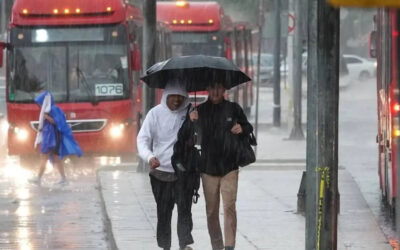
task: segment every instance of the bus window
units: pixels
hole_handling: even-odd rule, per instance
[[[224,56],[223,44],[221,34],[217,32],[200,33],[184,32],[175,32],[171,34],[172,52],[173,55],[194,55],[199,54],[215,56]]]

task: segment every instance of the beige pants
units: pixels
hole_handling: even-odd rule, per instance
[[[236,232],[237,225],[236,206],[238,182],[238,170],[234,170],[222,177],[202,174],[202,180],[206,206],[208,229],[213,250],[222,249],[224,248],[224,244],[220,224],[219,217],[220,195],[221,193],[224,210],[224,226],[225,246],[235,246]]]

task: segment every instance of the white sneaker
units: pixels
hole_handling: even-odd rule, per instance
[[[41,183],[41,179],[38,177],[34,177],[28,180],[28,181],[33,184],[40,185]]]

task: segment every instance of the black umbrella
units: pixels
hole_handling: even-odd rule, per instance
[[[201,55],[193,55],[189,56],[174,57],[155,64],[146,71],[146,75],[141,78],[149,87],[156,88],[165,88],[166,83],[171,79],[181,80],[189,92],[206,90],[208,86],[214,83],[221,83],[227,90],[242,83],[252,80],[234,64],[226,58]]]

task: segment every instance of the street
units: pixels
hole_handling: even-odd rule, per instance
[[[395,238],[394,223],[388,215],[388,210],[382,203],[381,191],[379,187],[378,164],[378,147],[376,142],[377,126],[376,91],[376,84],[375,79],[367,81],[356,81],[345,90],[347,91],[341,91],[340,96],[339,119],[339,165],[349,170],[355,180],[360,188],[363,195],[385,234],[390,239]]]
[[[96,186],[95,168],[88,164],[84,166],[67,164],[66,171],[69,181],[69,185],[61,186],[55,183],[60,179],[56,170],[47,169],[42,186],[31,184],[26,181],[35,174],[37,166],[26,169],[20,167],[17,158],[0,159],[0,249],[109,249],[103,225],[101,204]]]
[[[400,220],[395,220],[394,205],[398,202],[400,142],[399,48],[400,4],[392,0],[313,0],[173,1],[115,0],[101,1],[1,0],[0,5],[0,154],[0,249],[98,249],[139,250],[158,249],[157,242],[163,249],[214,249],[211,215],[218,214],[224,234],[219,248],[247,250],[285,250],[289,249],[324,250],[399,250]],[[204,163],[198,203],[192,205],[193,228],[190,217],[185,219],[185,226],[189,225],[194,241],[188,248],[179,246],[177,223],[177,209],[173,210],[172,223],[168,220],[160,226],[160,208],[168,196],[158,199],[154,183],[149,182],[149,167],[162,171],[154,174],[156,179],[171,182],[175,180],[169,163],[176,133],[185,118],[181,104],[191,91],[196,91],[195,100],[208,101],[191,120],[196,120],[193,139],[182,142],[182,148],[195,144]],[[224,177],[216,185],[224,201],[206,204],[202,181],[224,175],[237,167],[239,175],[238,184],[229,182],[228,191],[237,190],[227,202]],[[65,170],[55,168],[50,161],[40,169],[39,152],[61,155]],[[255,142],[240,109],[235,107],[232,115],[224,107],[230,104],[223,99],[237,102],[254,128]],[[188,173],[187,162],[178,161],[177,168]],[[160,192],[176,183],[160,182]],[[241,164],[240,160],[248,153],[252,163]],[[169,93],[172,83],[178,83],[180,91]],[[136,143],[139,129],[142,134],[151,135]],[[161,233],[159,229],[170,224],[172,232]],[[209,208],[219,206],[219,213],[211,213]],[[137,146],[145,159],[138,161]],[[163,245],[160,237],[166,236],[167,244]]]
[[[89,160],[80,167],[67,164],[67,175],[70,179],[70,185],[63,187],[57,186],[58,174],[55,170],[48,170],[42,188],[28,183],[27,179],[34,175],[36,167],[25,169],[18,166],[18,159],[5,157],[0,171],[1,189],[0,205],[1,209],[0,218],[1,225],[6,225],[1,228],[0,244],[12,248],[19,246],[28,245],[36,249],[67,249],[71,248],[94,249],[106,249],[109,243],[106,238],[106,227],[103,223],[101,199],[96,188],[96,167],[101,166]],[[361,191],[362,197],[367,203],[374,216],[374,218],[389,241],[395,236],[391,221],[381,203],[378,177],[377,172],[377,157],[375,140],[376,128],[376,107],[375,80],[371,80],[362,82],[355,81],[340,90],[339,166],[343,169],[347,170],[354,179]],[[277,170],[290,169],[300,170],[304,168],[305,152],[305,141],[288,141],[289,129],[286,124],[290,117],[288,113],[289,99],[288,92],[283,86],[282,93],[282,109],[283,125],[281,129],[270,127],[272,108],[272,88],[260,88],[259,146],[257,150],[258,161],[255,165],[254,169],[273,169]],[[303,93],[303,122],[305,119],[306,106],[305,87]],[[290,190],[297,190],[300,180],[291,182]],[[3,98],[0,107],[4,110],[5,104]],[[254,120],[254,108],[249,120]],[[286,143],[280,148],[275,147],[279,143]],[[279,138],[276,144],[270,138]],[[246,182],[245,177],[250,175],[242,175],[242,181]],[[259,172],[264,175],[270,172]],[[239,208],[245,205],[239,203]]]

